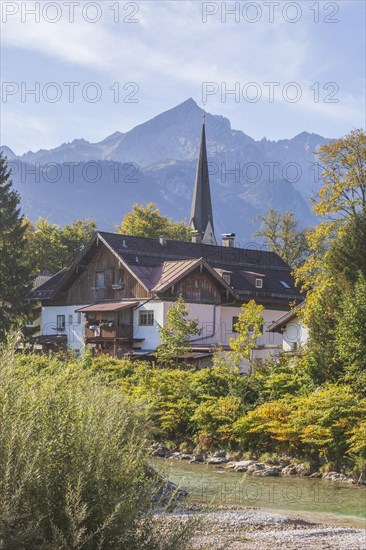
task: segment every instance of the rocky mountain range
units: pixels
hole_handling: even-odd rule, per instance
[[[192,98],[125,133],[116,132],[98,143],[91,143],[81,138],[49,150],[30,151],[18,157],[7,145],[1,147],[12,168],[14,185],[21,195],[23,212],[32,219],[42,216],[56,223],[65,223],[77,218],[93,217],[101,230],[111,230],[131,208],[133,201],[142,204],[152,201],[158,204],[162,213],[176,220],[188,219],[193,188],[203,112]],[[241,245],[248,244],[258,224],[255,219],[258,214],[265,214],[271,207],[281,211],[292,210],[305,227],[315,221],[309,205],[309,199],[319,188],[321,181],[314,151],[329,140],[321,136],[304,132],[291,139],[271,141],[264,138],[258,142],[239,130],[233,130],[227,118],[206,113],[206,131],[210,176],[216,233],[235,232]]]

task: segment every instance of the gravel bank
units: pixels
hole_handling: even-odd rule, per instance
[[[307,549],[360,550],[366,550],[366,530],[352,525],[352,520],[342,520],[338,518],[311,517],[305,516],[301,517],[275,513],[270,511],[227,508],[211,512],[195,512],[194,515],[200,519],[200,525],[194,536],[192,543],[192,550],[236,550],[243,549],[262,550],[271,549],[293,550],[301,548]],[[173,522],[179,518],[180,522],[184,518],[192,517],[191,514],[179,514],[170,516]]]

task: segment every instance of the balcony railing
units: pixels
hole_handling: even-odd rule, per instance
[[[128,339],[133,339],[133,326],[129,324],[122,324],[117,327],[98,326],[94,329],[88,328],[93,325],[88,324],[85,328],[85,338],[88,339],[113,339],[117,338]]]

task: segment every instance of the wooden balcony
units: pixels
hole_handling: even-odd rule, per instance
[[[111,327],[105,326],[98,327],[97,329],[91,329],[88,327],[93,325],[88,324],[85,328],[85,337],[87,341],[96,340],[111,340],[118,339],[133,340],[133,328],[132,324],[121,324],[118,326]]]

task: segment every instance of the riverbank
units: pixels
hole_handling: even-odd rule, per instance
[[[364,550],[366,546],[366,531],[361,520],[330,517],[326,515],[318,515],[302,513],[298,514],[244,507],[230,506],[219,506],[213,511],[206,512],[199,508],[194,512],[171,514],[168,519],[174,529],[174,523],[187,521],[193,515],[198,521],[198,525],[191,543],[192,550],[237,550],[242,549],[261,550],[281,548],[281,550],[296,550],[301,547],[311,550],[327,549],[338,550]]]
[[[334,471],[323,472],[319,471],[312,471],[308,463],[293,463],[290,458],[285,458],[277,462],[271,462],[270,464],[253,459],[247,460],[232,457],[224,451],[217,451],[211,455],[188,453],[173,451],[161,444],[156,443],[152,445],[150,455],[152,457],[183,461],[193,464],[205,464],[218,467],[222,467],[238,473],[247,472],[255,477],[267,477],[292,476],[318,478],[328,481],[338,482],[352,484],[365,485],[365,481],[362,476],[356,476],[350,473],[346,474]]]

